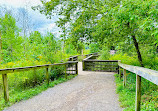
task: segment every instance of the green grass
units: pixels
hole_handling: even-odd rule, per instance
[[[123,82],[122,78],[120,81],[118,74],[115,75],[116,84],[117,88],[116,91],[119,95],[120,106],[124,108],[124,111],[135,111],[135,99],[136,83],[135,85],[136,79],[135,80],[136,76],[136,75],[132,73],[130,73],[128,72],[127,80],[127,84],[125,88],[123,86]],[[146,81],[143,77],[141,83],[141,85],[142,89],[141,87],[142,94],[141,99],[141,111],[158,111],[158,86],[152,83],[147,80]]]
[[[58,84],[62,83],[71,79],[75,77],[77,75],[69,75],[67,78],[67,79],[63,77],[58,78],[58,79],[51,82],[50,82],[49,86],[45,83],[47,82],[42,83],[44,84],[38,85],[32,88],[28,88],[24,90],[20,91],[22,90],[13,90],[9,92],[9,100],[10,100],[6,105],[4,100],[1,96],[0,101],[0,111],[7,107],[12,105],[13,104],[22,100],[26,100],[42,92],[51,87],[53,87]]]

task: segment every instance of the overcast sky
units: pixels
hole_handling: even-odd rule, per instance
[[[31,6],[34,6],[41,5],[41,4],[40,0],[0,0],[0,5],[4,5],[8,7],[8,8],[11,7],[16,9],[21,8],[26,8],[27,5],[27,11],[28,9],[29,15],[32,19],[33,17],[33,21],[32,21],[34,25],[33,29],[35,32],[35,30],[39,31],[44,34],[46,31],[50,31],[54,34],[58,36],[59,36],[59,33],[58,33],[60,29],[57,27],[55,23],[58,19],[57,15],[56,17],[55,15],[51,20],[46,18],[45,15],[40,14],[39,11],[33,11],[31,8]]]

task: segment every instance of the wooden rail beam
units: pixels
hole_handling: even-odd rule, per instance
[[[158,85],[158,71],[153,70],[141,67],[129,65],[123,64],[119,62],[119,66],[122,67],[122,68],[134,73],[152,82],[157,85]]]

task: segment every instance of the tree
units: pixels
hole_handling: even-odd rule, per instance
[[[119,43],[123,42],[128,45],[132,45],[135,47],[139,62],[140,62],[141,66],[143,66],[142,56],[140,52],[140,44],[144,44],[150,41],[150,45],[152,42],[156,40],[155,33],[153,34],[151,33],[155,30],[157,30],[157,28],[155,28],[153,24],[156,22],[157,23],[157,2],[154,0],[143,1],[137,0],[122,0],[124,1],[117,0],[111,1],[107,0],[103,1],[97,0],[78,0],[74,1],[70,0],[64,1],[66,0],[52,0],[48,2],[42,0],[42,6],[33,7],[33,9],[37,9],[42,13],[51,18],[54,12],[55,13],[62,16],[61,17],[58,23],[62,26],[63,24],[70,23],[70,28],[71,30],[69,34],[69,37],[73,37],[75,41],[81,40],[79,39],[84,38],[87,40],[91,40],[92,42],[96,42],[100,44],[105,44],[105,43],[109,45],[109,47],[116,45],[119,45]]]
[[[4,57],[5,55],[6,60],[3,61],[10,61],[14,59],[15,58],[17,57],[13,55],[19,51],[17,50],[21,43],[21,41],[19,37],[19,31],[20,31],[16,25],[16,21],[15,20],[10,14],[6,13],[4,17],[0,18],[1,24],[1,29],[0,29],[2,34],[1,37],[3,46],[2,47],[3,55]],[[8,56],[10,57],[6,58]]]

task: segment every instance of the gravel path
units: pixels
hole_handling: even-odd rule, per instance
[[[38,95],[28,100],[19,102],[4,110],[5,111],[122,111],[123,109],[119,107],[118,96],[115,92],[115,86],[114,77],[112,72],[92,72],[84,71],[84,73],[81,69],[82,65],[80,61],[79,64],[79,75],[73,79],[67,82],[58,85],[45,91]]]

